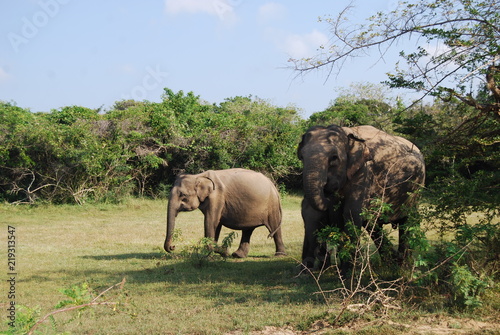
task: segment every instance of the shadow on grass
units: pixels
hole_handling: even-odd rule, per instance
[[[153,290],[184,297],[189,296],[203,297],[215,300],[222,304],[231,303],[238,303],[255,300],[278,303],[294,303],[305,302],[322,303],[320,295],[315,294],[318,288],[311,277],[306,275],[297,276],[298,263],[290,257],[273,257],[257,255],[242,259],[233,259],[210,261],[200,266],[191,260],[178,254],[166,255],[160,252],[150,253],[133,253],[110,255],[80,256],[85,259],[126,261],[133,260],[146,260],[139,265],[137,270],[118,272],[114,274],[108,271],[107,276],[116,277],[125,276],[128,283],[133,284],[148,291]],[[83,275],[91,275],[89,272]]]
[[[117,260],[140,259],[158,259],[164,257],[164,253],[160,252],[152,252],[150,253],[128,253],[124,254],[106,255],[83,256],[80,257],[84,259],[105,260]]]

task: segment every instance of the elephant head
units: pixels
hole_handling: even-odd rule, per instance
[[[366,161],[370,159],[370,151],[364,144],[364,140],[358,137],[350,131],[350,129],[332,125],[328,127],[316,126],[309,129],[303,136],[298,148],[298,158],[303,161],[303,182],[305,197],[308,201],[316,210],[325,211],[330,207],[331,198],[335,193],[340,191],[349,179],[363,166]]]
[[[172,238],[175,227],[175,220],[179,212],[184,211],[192,211],[199,208],[206,200],[213,190],[215,190],[215,184],[208,174],[193,175],[183,174],[177,177],[170,193],[168,205],[167,218],[167,228],[166,237],[164,245],[164,249],[168,252],[172,251],[176,248],[172,244]]]

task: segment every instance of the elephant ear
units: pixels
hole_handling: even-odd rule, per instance
[[[206,172],[208,173],[203,176],[199,177],[196,182],[196,191],[198,198],[200,202],[204,202],[209,195],[216,189],[215,183],[212,176],[210,172]]]
[[[346,131],[349,142],[350,151],[348,155],[349,160],[347,170],[347,178],[351,179],[356,173],[367,161],[372,160],[372,155],[369,149],[365,144],[365,140],[355,134],[348,128],[344,128],[345,132]]]
[[[301,160],[302,162],[303,159],[302,150],[305,144],[310,140],[311,136],[311,132],[318,129],[325,129],[325,127],[321,126],[312,126],[314,127],[309,128],[306,133],[302,135],[302,137],[301,141],[298,146],[297,151],[297,155],[300,161]]]
[[[298,146],[297,151],[297,156],[302,162],[303,158],[302,152],[301,152],[304,145],[305,139],[305,133],[302,137],[302,139]]]
[[[303,160],[302,149],[304,147],[306,140],[307,135],[308,137],[309,132],[306,132],[302,137],[301,141],[298,146],[297,151],[297,155],[299,159],[300,160],[302,161]]]

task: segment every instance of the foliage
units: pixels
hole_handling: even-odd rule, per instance
[[[71,305],[82,305],[90,301],[92,297],[90,289],[88,283],[84,283],[80,285],[73,285],[72,287],[60,290],[60,292],[70,299],[60,301],[54,308],[59,309]]]
[[[325,125],[336,124],[336,125],[349,127],[368,124],[376,125],[376,115],[379,114],[384,115],[390,109],[388,105],[376,101],[363,99],[354,102],[344,101],[338,99],[331,106],[324,111],[313,114],[310,118],[309,121],[311,125]]]
[[[466,266],[462,266],[455,263],[452,268],[451,277],[451,283],[453,294],[453,298],[459,307],[465,307],[474,308],[479,307],[483,304],[479,297],[488,286],[487,282],[478,278],[471,273],[470,269]]]
[[[496,64],[500,58],[499,34],[500,30],[500,6],[496,0],[420,0],[412,2],[401,1],[393,11],[380,12],[367,19],[365,23],[355,25],[348,17],[351,7],[348,7],[336,16],[324,19],[330,26],[333,35],[329,45],[324,45],[317,56],[309,58],[292,60],[296,71],[305,72],[322,68],[329,68],[329,74],[336,70],[340,71],[342,65],[347,58],[363,56],[370,49],[378,49],[381,58],[406,37],[415,42],[414,51],[409,51],[412,46],[405,44],[405,50],[399,53],[407,67],[396,64],[396,72],[388,74],[388,83],[390,87],[411,89],[422,93],[422,97],[431,95],[445,99],[455,97],[485,114],[489,114],[498,118],[500,114],[500,91],[498,83],[500,72]],[[473,98],[474,94],[468,88],[479,78],[485,81],[488,91],[495,100],[485,103]]]
[[[98,120],[99,118],[98,110],[93,110],[88,108],[77,106],[68,106],[63,108],[60,110],[55,110],[47,117],[54,123],[65,125],[71,125],[80,120]]]
[[[296,157],[294,145],[302,132],[302,124],[295,109],[275,107],[260,99],[249,97],[239,97],[228,99],[219,105],[204,104],[194,93],[175,92],[166,88],[161,103],[126,101],[117,102],[112,109],[103,114],[99,111],[77,106],[66,107],[43,114],[36,114],[8,103],[0,103],[0,199],[11,202],[32,204],[46,201],[55,203],[118,202],[130,195],[164,196],[165,185],[171,184],[179,172],[197,173],[205,170],[241,167],[261,171],[276,180],[292,185],[299,170],[299,162]]]
[[[386,87],[381,85],[376,85],[368,83],[352,83],[349,88],[343,89],[339,89],[340,94],[331,104],[326,110],[312,114],[308,121],[308,126],[319,125],[327,126],[333,124],[349,127],[364,125],[371,125],[387,132],[391,132],[393,127],[393,119],[405,109],[399,98],[392,98]]]
[[[40,317],[40,308],[30,308],[26,306],[21,306],[16,306],[17,310],[16,321],[13,327],[9,326],[7,330],[4,334],[9,335],[24,335],[28,333],[36,323]],[[55,329],[53,329],[53,330],[55,334]],[[34,334],[39,334],[38,332]]]
[[[225,260],[229,255],[228,251],[237,235],[235,232],[231,232],[226,235],[222,241],[221,246],[218,246],[216,242],[213,239],[204,237],[198,241],[198,243],[189,246],[183,250],[181,254],[192,263],[195,267],[199,268],[203,267],[207,265],[211,262],[221,259]]]
[[[84,283],[80,285],[74,285],[69,288],[58,290],[70,299],[60,301],[55,307],[55,310],[42,317],[40,308],[34,309],[24,306],[17,306],[18,312],[14,323],[14,327],[9,327],[5,334],[9,335],[26,334],[42,334],[46,333],[38,329],[43,322],[50,318],[52,331],[51,334],[58,334],[57,329],[58,324],[53,316],[57,314],[77,310],[79,318],[84,310],[90,307],[102,305],[117,305],[117,303],[108,301],[98,302],[97,300],[117,286],[122,290],[125,283],[125,279],[120,283],[116,284],[103,291],[96,296],[93,295],[88,283]],[[75,319],[73,317],[70,322]]]
[[[348,19],[351,7],[325,20],[331,27],[332,35],[331,44],[321,47],[317,56],[305,59],[292,60],[295,70],[304,73],[321,68],[329,69],[328,75],[339,70],[346,59],[363,55],[371,49],[378,49],[382,58],[407,37],[411,40],[399,54],[401,61],[396,64],[394,73],[389,73],[386,83],[390,88],[401,88],[417,91],[420,101],[430,96],[435,99],[431,105],[413,105],[407,109],[398,108],[395,113],[387,113],[394,132],[403,135],[418,145],[424,154],[427,168],[426,190],[424,194],[428,207],[424,220],[441,233],[441,241],[433,248],[423,248],[417,257],[415,267],[425,275],[430,276],[453,292],[455,304],[472,307],[480,306],[479,294],[485,277],[498,274],[490,269],[498,268],[499,253],[496,246],[499,232],[500,184],[500,91],[498,62],[500,58],[500,7],[497,0],[418,0],[410,2],[400,2],[394,10],[378,13],[358,25]],[[319,119],[340,119],[355,124],[365,121],[366,112],[358,106],[354,109],[352,104],[339,112],[334,110],[321,114]],[[476,222],[470,223],[472,212],[484,215]]]
[[[418,255],[415,274],[418,279],[425,273],[426,285],[442,291],[446,291],[454,298],[449,303],[459,308],[478,308],[482,302],[481,296],[488,287],[483,284],[491,278],[498,278],[498,270],[500,255],[498,241],[500,234],[499,209],[500,197],[500,148],[498,141],[499,120],[463,104],[458,99],[452,99],[445,103],[440,102],[411,111],[397,118],[395,128],[420,146],[425,156],[427,168],[427,186],[423,193],[426,203],[426,210],[421,212],[424,222],[428,222],[430,229],[438,231],[440,238],[432,247]],[[478,94],[477,99],[482,99]]]
[[[455,235],[470,214],[478,211],[486,214],[480,226],[492,225],[499,216],[500,160],[500,109],[499,72],[497,64],[499,59],[500,8],[497,1],[487,0],[460,1],[438,0],[422,0],[413,2],[400,2],[394,10],[375,14],[362,24],[357,25],[348,19],[351,7],[347,8],[337,16],[324,19],[330,25],[333,36],[330,46],[323,46],[316,57],[305,59],[293,60],[295,69],[302,73],[326,67],[331,71],[341,70],[341,65],[346,58],[362,56],[370,49],[377,48],[382,57],[393,49],[404,37],[417,38],[414,51],[410,51],[412,46],[405,44],[405,50],[399,54],[403,61],[397,64],[395,73],[390,73],[387,83],[390,88],[405,88],[420,92],[420,100],[429,95],[435,97],[433,105],[421,106],[414,105],[406,110],[402,105],[394,106],[385,113],[390,125],[388,129],[411,140],[419,146],[424,154],[427,168],[427,174],[425,198],[431,205],[429,219],[446,228],[447,233]],[[339,121],[347,125],[376,122],[376,117],[369,115],[361,105],[364,97],[358,94],[349,100],[350,105],[334,110],[341,100],[337,101],[329,110],[314,116],[318,122]],[[370,86],[359,90],[371,94]]]
[[[388,280],[378,273],[373,264],[373,258],[377,252],[386,256],[393,255],[377,247],[371,248],[366,241],[361,229],[351,222],[347,222],[344,227],[332,227],[328,226],[320,230],[317,234],[319,242],[326,244],[335,257],[334,267],[322,267],[318,275],[310,271],[326,303],[330,306],[330,301],[340,300],[340,309],[332,320],[332,324],[339,325],[347,318],[364,316],[368,312],[373,313],[379,317],[387,314],[389,310],[400,309],[401,302],[396,298],[401,296],[403,292],[402,278],[397,278],[393,280]],[[372,235],[373,231],[378,228],[378,222],[383,219],[392,212],[391,206],[385,203],[380,199],[373,199],[369,207],[364,210],[362,214],[367,222],[366,229],[369,235]],[[340,287],[328,291],[324,290],[318,279],[332,269],[337,274]],[[391,262],[386,262],[385,267],[389,266]],[[349,270],[345,265],[349,263]],[[383,238],[388,242],[388,238]]]
[[[351,223],[347,223],[344,229],[332,226],[327,226],[318,231],[316,234],[319,243],[325,243],[329,252],[335,253],[335,257],[340,261],[350,261],[352,255],[356,249],[358,241],[361,235],[361,231]]]

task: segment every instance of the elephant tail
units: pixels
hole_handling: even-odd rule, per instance
[[[276,232],[281,228],[281,224],[282,224],[280,221],[279,223],[275,230],[271,232],[271,229],[270,231],[269,229],[270,233],[268,236],[268,238],[273,238]]]
[[[282,213],[281,202],[280,197],[278,192],[274,188],[274,192],[272,192],[272,201],[268,202],[271,204],[269,206],[267,227],[270,233],[267,238],[273,238],[277,231],[281,228],[282,220]]]

